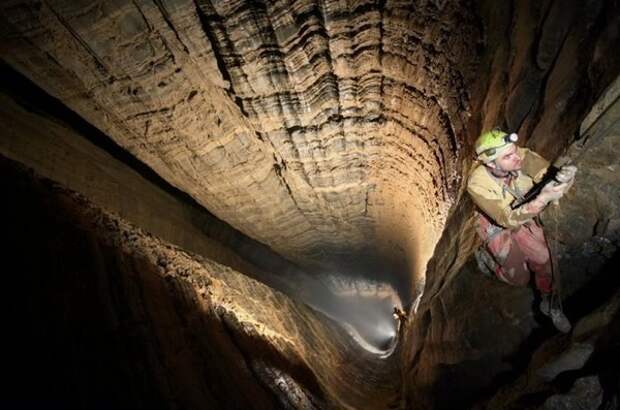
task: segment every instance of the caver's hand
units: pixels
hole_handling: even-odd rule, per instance
[[[566,182],[557,184],[559,183],[552,181],[545,185],[536,199],[536,201],[544,202],[546,204],[552,201],[555,201],[561,198],[569,187],[569,184]]]
[[[555,179],[559,182],[562,183],[567,183],[572,182],[575,176],[577,169],[577,167],[573,165],[566,165],[561,167],[557,174]]]
[[[569,187],[570,189],[570,183],[559,183],[556,181],[551,181],[545,185],[537,197],[527,205],[528,212],[539,213],[546,207],[548,203],[554,201],[558,201],[564,194]]]

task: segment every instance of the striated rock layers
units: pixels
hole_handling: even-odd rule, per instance
[[[3,59],[115,140],[175,186],[185,191],[218,217],[289,258],[310,265],[329,259],[369,252],[406,269],[410,275],[422,275],[460,181],[459,154],[468,107],[467,86],[473,78],[478,31],[468,2],[401,2],[364,1],[344,2],[284,1],[265,2],[189,0],[120,2],[26,1],[4,1],[0,7],[0,51]]]
[[[50,398],[92,404],[107,391],[111,406],[160,407],[333,408],[460,408],[475,405],[529,407],[618,403],[618,372],[604,361],[618,347],[608,341],[617,335],[617,294],[595,291],[619,286],[608,276],[618,258],[618,85],[591,111],[593,103],[620,72],[618,53],[620,11],[617,1],[562,2],[432,1],[277,1],[139,0],[132,1],[4,0],[0,5],[0,57],[223,221],[288,258],[325,275],[366,265],[370,277],[393,280],[408,306],[408,292],[427,284],[420,307],[402,329],[400,348],[402,385],[398,390],[395,363],[364,351],[330,320],[243,275],[167,245],[58,187],[30,195],[34,182],[14,186],[21,178],[6,166],[5,193],[13,190],[10,251],[14,269],[40,273],[11,277],[19,282],[5,289],[34,289],[15,328],[29,340],[20,349],[36,353],[26,367],[13,360],[17,384],[41,368],[47,370],[38,381]],[[559,227],[550,237],[560,253],[566,295],[613,298],[604,307],[575,302],[570,319],[586,316],[570,338],[541,342],[551,334],[534,312],[531,293],[481,276],[470,256],[477,243],[472,230],[472,204],[462,194],[462,178],[471,165],[471,144],[481,129],[497,125],[519,133],[524,142],[552,159],[565,148],[582,169],[573,193],[549,221]],[[193,224],[203,215],[194,208],[170,231],[155,215],[144,216],[145,224],[182,244],[201,234]],[[192,244],[212,258],[258,275],[261,270],[216,239]],[[63,139],[52,156],[31,163],[63,177],[71,173],[69,164],[53,167],[54,159],[82,146]],[[161,210],[188,208],[137,180],[126,188],[153,193]],[[87,178],[68,178],[69,182],[122,209],[123,201],[94,191]],[[27,156],[43,148],[28,150],[27,134],[0,146]],[[37,340],[47,337],[55,355],[37,351]],[[350,282],[329,276],[344,299]],[[29,246],[45,258],[43,264],[30,257]],[[107,171],[129,176],[127,169],[113,165]],[[140,201],[128,208],[142,217]],[[58,393],[75,385],[79,394]],[[54,379],[56,367],[68,383]],[[83,158],[104,158],[88,150]],[[5,119],[18,109],[4,107]],[[527,378],[543,369],[542,379]]]

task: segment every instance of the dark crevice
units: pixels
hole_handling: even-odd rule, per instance
[[[264,272],[293,272],[298,275],[303,274],[299,267],[276,253],[269,247],[249,237],[217,218],[186,193],[174,187],[150,168],[117,144],[106,135],[67,107],[61,102],[43,91],[22,75],[0,60],[0,91],[7,94],[26,110],[71,129],[87,140],[136,172],[143,178],[189,207],[199,211],[200,219],[192,222],[210,238],[231,249],[244,259]],[[255,272],[243,272],[261,281],[267,281],[269,285],[286,293],[290,291],[283,281],[269,277],[257,277]],[[290,192],[290,186],[284,184]]]
[[[202,7],[214,9],[209,0],[204,0],[205,2],[201,4],[196,4],[196,10],[202,29],[210,44],[213,51],[213,56],[223,79],[228,83],[228,87],[227,92],[244,116],[248,117],[248,113],[243,106],[243,101],[235,92],[233,80],[228,68],[234,66],[226,62],[220,43],[214,30],[211,25],[217,25],[219,31],[225,34],[225,28],[221,18],[214,12],[207,15]]]
[[[178,31],[177,31],[165,6],[161,0],[154,0],[155,4],[159,10],[169,29],[172,31],[180,45],[182,46],[184,52],[189,55],[190,53],[188,48],[182,40]]]
[[[566,313],[569,318],[578,318],[590,313],[608,301],[613,294],[620,288],[620,276],[617,271],[617,267],[620,266],[620,250],[616,250],[616,252],[607,260],[599,273],[588,281],[588,283],[567,299],[565,303],[566,309]],[[602,254],[597,257],[602,257]]]
[[[186,193],[174,187],[130,153],[117,144],[105,134],[66,106],[62,102],[48,94],[20,73],[0,59],[0,90],[8,95],[28,111],[44,117],[63,126],[73,130],[99,148],[105,151],[119,161],[129,166],[149,182],[173,196],[194,207],[205,209]]]
[[[110,71],[106,66],[104,62],[101,58],[83,38],[73,28],[70,24],[66,22],[64,18],[57,12],[46,2],[45,5],[55,17],[58,21],[67,31],[71,37],[72,37],[80,44],[93,60],[97,69],[99,70],[102,75],[106,76],[110,76],[110,82],[114,81],[113,77]]]

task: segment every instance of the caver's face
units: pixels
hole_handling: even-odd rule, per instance
[[[513,171],[517,171],[521,169],[522,162],[522,158],[518,155],[517,150],[517,145],[512,144],[508,149],[492,162],[488,165],[500,171],[509,172]]]

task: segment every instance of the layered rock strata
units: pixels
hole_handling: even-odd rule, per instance
[[[406,5],[396,2],[359,1],[352,4],[304,1],[266,3],[188,0],[156,2],[102,2],[87,4],[62,1],[12,1],[2,3],[2,58],[89,121],[177,187],[186,192],[220,218],[286,256],[301,262],[317,262],[328,253],[339,255],[369,250],[403,265],[420,277],[445,218],[459,180],[458,156],[468,99],[465,87],[473,74],[476,33],[473,17],[461,2],[421,2]],[[458,36],[449,33],[458,26]]]
[[[419,311],[406,325],[402,364],[404,407],[454,409],[494,395],[498,387],[527,369],[530,355],[551,332],[532,311],[533,297],[528,289],[512,289],[480,274],[469,255],[477,244],[472,228],[472,204],[457,192],[470,163],[471,144],[481,129],[498,125],[520,133],[522,140],[551,159],[565,148],[582,169],[576,187],[550,222],[559,221],[555,237],[567,295],[578,296],[617,260],[616,108],[613,97],[589,124],[578,134],[578,125],[605,86],[618,76],[618,2],[478,2],[475,6],[465,1],[369,2],[256,2],[184,0],[85,3],[11,0],[0,4],[0,51],[2,58],[220,218],[286,256],[331,275],[357,259],[382,278],[405,270],[403,295],[428,281]],[[162,397],[165,403],[220,405],[230,395],[239,405],[304,407],[393,405],[392,367],[362,354],[338,327],[240,275],[230,273],[211,303],[207,323],[198,335],[184,321],[193,314],[184,307],[170,327],[164,302],[150,301],[153,310],[147,321],[163,335],[171,329],[183,329],[177,342],[153,346],[146,361],[129,355],[128,363],[145,363],[148,390],[125,377],[138,407],[143,397]],[[217,278],[220,267],[194,276],[183,267],[190,265],[202,273],[203,262],[190,262],[176,250],[159,259],[149,245],[130,245],[143,234],[107,226],[104,238],[129,236],[129,242],[115,239],[103,254],[120,270],[158,273],[138,280],[147,296],[130,293],[138,299],[164,295],[162,280],[172,289],[171,301],[200,299],[203,275]],[[218,378],[217,391],[194,384],[202,370],[200,352],[226,352],[233,340],[244,357],[259,354],[244,365],[224,359],[206,380]],[[598,402],[597,379],[584,375],[561,394],[549,397],[549,403],[561,402],[584,391],[589,404]],[[457,201],[427,271],[423,268],[443,228],[449,206]],[[245,390],[240,395],[225,382],[242,373]],[[272,322],[276,311],[301,322],[298,326]],[[129,332],[145,318],[131,314],[123,324]],[[149,346],[154,337],[149,332],[130,346]],[[80,384],[86,400],[99,394]],[[183,259],[181,272],[167,262]],[[170,283],[157,275],[174,270]],[[60,333],[73,335],[77,328],[61,327]],[[192,371],[165,369],[168,362]],[[566,300],[571,320],[587,312],[571,311]],[[135,252],[155,259],[134,261]],[[64,292],[41,293],[41,301]],[[232,334],[220,340],[222,326]],[[185,357],[184,338],[193,353]],[[116,298],[109,311],[122,309]],[[127,305],[142,312],[131,297]],[[279,345],[280,337],[294,342]],[[59,253],[72,260],[75,253]],[[376,383],[376,392],[365,383]]]
[[[395,290],[381,282],[346,278],[341,271],[320,281],[263,245],[245,236],[207,212],[143,167],[132,158],[105,144],[107,138],[59,105],[57,101],[41,92],[11,70],[1,70],[0,104],[0,154],[23,164],[40,174],[82,194],[95,204],[139,226],[146,231],[193,253],[230,267],[322,312],[345,326],[357,341],[369,350],[383,354],[393,347],[395,340],[395,324],[391,316],[393,306],[401,306],[401,301]]]
[[[115,214],[148,232],[181,248],[232,268],[290,295],[302,296],[299,284],[307,275],[303,271],[268,248],[238,232],[174,189],[124,152],[106,144],[107,138],[29,82],[6,67],[1,67],[0,98],[0,154],[24,165],[41,175],[83,195],[97,206]]]

